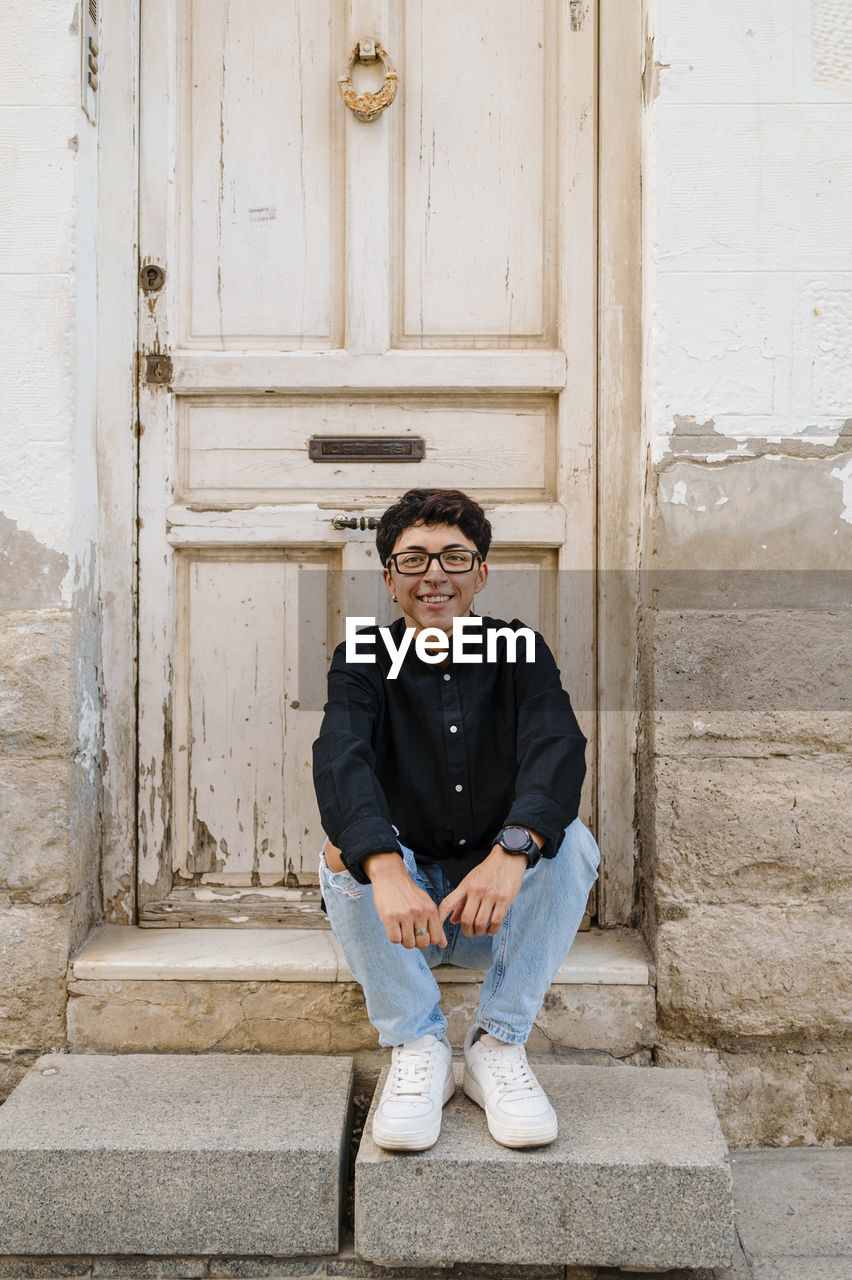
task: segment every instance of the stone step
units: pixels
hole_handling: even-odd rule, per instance
[[[703,1073],[697,1070],[563,1065],[538,1061],[534,1068],[559,1117],[559,1138],[549,1147],[514,1151],[496,1144],[487,1130],[484,1112],[461,1092],[462,1064],[455,1064],[457,1092],[446,1108],[439,1143],[423,1153],[388,1153],[372,1142],[372,1108],[365,1127],[355,1168],[355,1248],[361,1256],[381,1264],[482,1263],[632,1267],[641,1270],[730,1266],[735,1246],[728,1153]],[[383,1072],[373,1103],[374,1108],[387,1072]]]
[[[176,1254],[317,1255],[337,1251],[350,1123],[352,1059],[265,1055],[47,1055],[40,1057],[0,1109],[0,1254]]]
[[[376,1048],[377,1036],[368,1019],[361,989],[350,973],[337,942],[329,931],[278,929],[146,929],[123,925],[104,925],[93,931],[71,961],[68,991],[68,1043],[73,1053],[249,1051],[280,1053],[365,1053]],[[577,936],[553,982],[529,1041],[535,1053],[580,1049],[623,1058],[648,1059],[656,1036],[654,973],[646,945],[638,932],[625,929],[592,930]],[[435,971],[452,1042],[460,1045],[475,1015],[483,973],[444,965]]]

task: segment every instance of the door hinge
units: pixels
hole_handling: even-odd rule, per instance
[[[173,368],[171,357],[164,353],[154,353],[144,356],[144,380],[146,384],[163,385],[172,382]]]

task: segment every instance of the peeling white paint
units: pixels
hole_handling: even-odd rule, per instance
[[[847,141],[852,125],[852,77],[849,73],[848,5],[764,0],[719,0],[711,5],[665,3],[651,6],[655,62],[665,68],[644,129],[651,188],[645,225],[649,228],[645,346],[652,354],[648,373],[656,385],[649,392],[651,454],[656,464],[670,452],[676,414],[714,423],[716,433],[743,443],[758,436],[780,445],[793,435],[831,444],[852,412],[852,366],[848,352],[852,318],[852,174],[847,161]],[[706,460],[721,464],[734,455],[707,439]]]
[[[4,8],[4,40],[0,48],[0,331],[0,454],[0,511],[45,548],[68,556],[68,569],[61,587],[61,604],[72,605],[76,561],[87,541],[97,537],[96,477],[92,452],[83,440],[94,435],[92,402],[95,271],[94,254],[97,148],[96,131],[87,125],[80,107],[80,43],[77,0],[53,0],[40,8],[37,20],[28,0],[14,0]]]
[[[687,488],[686,483],[682,481],[678,481],[673,485],[672,494],[669,500],[672,505],[687,505]]]
[[[90,784],[96,784],[101,751],[101,717],[100,702],[96,698],[91,685],[91,671],[88,654],[78,655],[77,664],[77,748],[75,759],[85,770]]]
[[[842,497],[844,508],[840,514],[840,518],[848,523],[852,523],[852,459],[842,468],[834,468],[830,473],[831,478],[840,480],[842,487]]]

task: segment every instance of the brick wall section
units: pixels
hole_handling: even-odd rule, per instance
[[[852,303],[852,181],[846,153],[852,117],[852,48],[846,6],[831,0],[723,0],[717,4],[660,0],[652,16],[654,69],[648,127],[650,196],[646,210],[655,238],[646,281],[650,442],[654,466],[644,557],[642,644],[643,713],[641,785],[644,912],[658,970],[659,1064],[706,1068],[731,1145],[849,1142],[852,1138],[850,810],[852,787],[852,700],[850,696],[852,520],[852,394],[848,342]]]
[[[75,213],[80,164],[90,164],[94,145],[79,107],[79,39],[77,6],[69,0],[47,0],[37,6],[16,0],[5,11],[0,54],[0,316],[0,562],[0,1098],[6,1095],[36,1054],[65,1045],[66,959],[92,923],[97,866],[97,611],[95,606],[94,557],[82,549],[91,539],[95,515],[90,486],[77,484],[79,469],[90,467],[92,424],[79,416],[81,369],[76,342],[80,306],[93,293],[93,282],[78,289],[79,236]]]

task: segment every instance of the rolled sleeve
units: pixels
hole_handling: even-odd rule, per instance
[[[367,884],[369,880],[363,869],[362,863],[368,857],[377,852],[396,852],[403,856],[392,825],[380,817],[358,819],[342,831],[339,840],[334,841],[341,849],[341,854],[344,864],[357,881]]]

